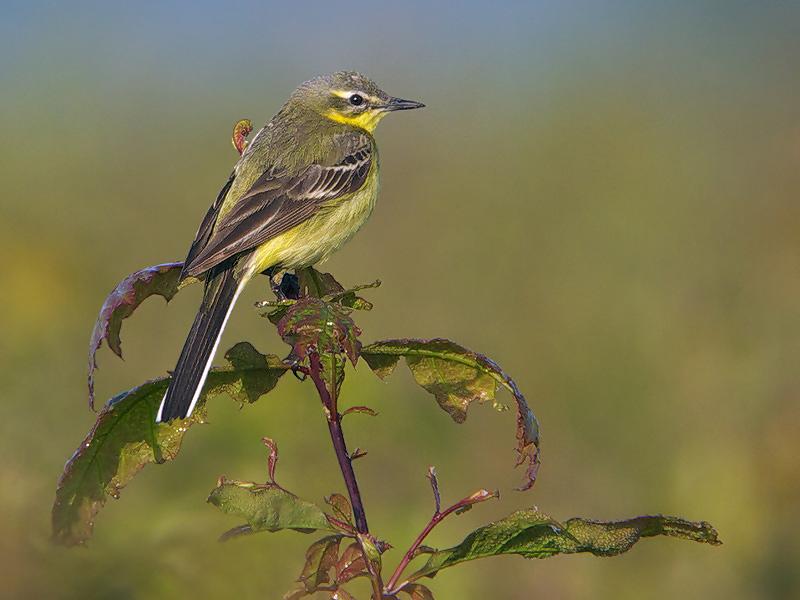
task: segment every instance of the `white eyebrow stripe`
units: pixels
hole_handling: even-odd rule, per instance
[[[377,97],[358,90],[332,90],[332,94],[342,98],[347,99],[354,94],[358,94],[369,100],[371,102],[377,104],[381,104],[381,99]]]

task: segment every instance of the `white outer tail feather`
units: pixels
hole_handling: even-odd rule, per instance
[[[227,311],[218,335],[215,341],[202,375],[195,390],[187,413],[184,418],[190,417],[193,412],[201,394],[222,336],[227,324],[228,320],[247,279],[243,278],[236,290]],[[162,415],[166,398],[166,391],[160,405],[156,418],[157,423],[162,422]]]

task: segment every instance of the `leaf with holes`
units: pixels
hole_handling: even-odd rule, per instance
[[[292,347],[292,356],[301,361],[306,357],[310,348],[316,348],[321,356],[344,352],[354,366],[358,358],[361,347],[358,337],[361,333],[353,321],[341,307],[311,296],[307,296],[302,298],[289,308],[278,324],[278,332],[284,341]]]
[[[515,382],[492,360],[446,339],[396,339],[379,341],[363,347],[360,353],[372,370],[381,378],[386,378],[394,371],[400,358],[404,358],[417,383],[434,395],[439,405],[458,423],[464,422],[470,405],[474,402],[494,401],[497,384],[505,387],[514,397],[517,407],[517,466],[527,462],[525,478],[519,489],[526,490],[534,484],[540,463],[539,448],[539,426],[534,414]]]
[[[613,556],[626,552],[643,537],[667,536],[715,545],[720,544],[716,530],[707,522],[691,522],[678,517],[662,516],[642,516],[622,521],[606,522],[574,518],[562,524],[535,509],[529,509],[516,512],[501,520],[478,529],[470,534],[457,546],[432,553],[424,566],[410,576],[407,581],[414,581],[424,576],[431,577],[441,570],[470,560],[506,554],[515,554],[528,558],[546,558],[560,554],[588,553],[598,556]]]
[[[52,515],[53,536],[56,542],[66,545],[83,544],[91,537],[94,518],[109,497],[119,498],[120,491],[145,465],[172,460],[177,455],[185,432],[192,424],[204,422],[206,412],[205,404],[209,398],[225,392],[241,403],[253,402],[273,388],[286,368],[277,356],[259,354],[250,344],[239,343],[226,354],[230,366],[212,370],[196,409],[189,419],[155,424],[156,414],[170,378],[157,379],[122,393],[110,400],[98,415],[95,425],[67,463],[58,483]]]

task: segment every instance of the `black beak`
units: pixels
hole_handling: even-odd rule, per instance
[[[421,108],[425,106],[424,104],[420,102],[393,97],[392,96],[382,108],[387,111],[407,110]]]

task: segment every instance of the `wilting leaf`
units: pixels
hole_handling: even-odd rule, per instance
[[[315,347],[321,356],[344,352],[355,366],[361,346],[357,338],[360,334],[360,330],[342,308],[336,305],[311,296],[307,296],[302,298],[289,308],[278,324],[278,332],[285,342],[292,347],[293,356],[299,360],[306,357],[310,348]]]
[[[299,289],[301,296],[311,296],[329,301],[350,308],[358,310],[370,310],[374,307],[370,302],[356,295],[356,292],[366,289],[377,288],[382,284],[378,279],[372,283],[359,285],[348,289],[344,288],[330,273],[322,273],[313,268],[306,268],[297,271]]]
[[[348,545],[342,553],[336,565],[336,582],[340,584],[348,581],[356,577],[368,575],[366,564],[363,552],[358,542],[354,542]]]
[[[423,567],[408,578],[412,581],[424,576],[432,576],[441,570],[469,560],[505,554],[517,554],[527,558],[545,558],[559,554],[589,553],[599,556],[612,556],[626,552],[641,538],[663,535],[715,545],[721,544],[714,528],[706,522],[691,522],[677,517],[661,516],[643,516],[616,522],[604,522],[573,518],[562,524],[534,509],[529,509],[516,512],[501,520],[478,529],[470,534],[457,546],[433,553]]]
[[[449,340],[443,339],[396,339],[376,342],[362,348],[361,355],[379,377],[384,378],[392,373],[400,358],[404,357],[417,383],[434,395],[440,406],[458,423],[465,421],[470,404],[475,401],[494,400],[496,385],[502,385],[514,396],[517,407],[517,466],[527,462],[524,483],[517,489],[524,490],[529,489],[535,481],[539,465],[539,429],[538,422],[517,385],[496,363],[487,357],[469,350]]]
[[[231,142],[241,156],[248,144],[247,138],[253,129],[253,123],[248,119],[241,119],[234,125]]]
[[[262,484],[251,482],[229,481],[221,477],[217,486],[208,497],[208,502],[220,508],[223,512],[241,517],[246,520],[247,526],[240,526],[222,536],[227,539],[239,533],[253,533],[261,531],[274,532],[285,529],[292,529],[304,532],[310,532],[316,530],[336,530],[329,521],[327,516],[317,505],[301,499],[294,494],[283,488],[275,481],[275,474],[278,458],[278,449],[274,441],[269,438],[261,438],[269,450],[268,467],[268,481]]]
[[[209,397],[225,392],[240,402],[253,402],[273,388],[286,368],[276,356],[266,356],[259,353],[249,344],[239,343],[226,356],[232,366],[212,370],[196,409],[189,419],[155,424],[156,415],[170,378],[157,379],[120,394],[109,401],[98,415],[95,425],[67,463],[58,483],[52,516],[53,536],[58,543],[69,545],[82,544],[90,538],[95,516],[109,497],[118,497],[121,489],[147,464],[171,460],[177,455],[185,432],[194,423],[203,422],[205,415],[205,403]]]
[[[280,299],[276,301],[265,301],[257,303],[258,307],[273,307],[270,311],[263,314],[276,326],[295,302],[287,298],[314,297],[349,309],[362,310],[372,310],[373,304],[355,293],[361,290],[378,287],[382,283],[378,280],[369,284],[361,285],[346,289],[329,273],[322,273],[312,267],[297,270],[297,275],[285,274],[282,281],[281,290],[286,299]],[[290,280],[295,284],[288,287],[293,291],[289,294],[285,284]]]
[[[365,414],[373,417],[378,415],[378,412],[371,408],[366,406],[359,406],[350,407],[341,412],[341,418],[347,415],[356,413]]]
[[[329,572],[337,562],[339,545],[342,538],[342,535],[332,535],[321,539],[311,545],[306,552],[306,561],[298,580],[298,584],[283,596],[284,600],[294,600],[314,593],[321,586],[331,581]]]
[[[356,292],[366,289],[378,288],[381,284],[381,280],[376,280],[368,284],[364,284],[356,286],[330,296],[328,300],[356,310],[363,310],[367,311],[372,310],[373,304],[365,299],[357,295]]]
[[[102,306],[91,335],[89,348],[88,371],[89,405],[94,408],[94,372],[97,368],[96,354],[105,339],[110,349],[118,356],[122,357],[120,333],[122,320],[130,316],[145,299],[153,295],[159,295],[170,301],[177,292],[180,274],[183,262],[174,262],[148,267],[130,275],[120,282],[108,296]]]
[[[341,494],[335,493],[325,498],[325,502],[330,506],[334,517],[344,523],[348,524],[352,524],[352,508],[349,500]]]
[[[321,299],[336,294],[340,294],[346,290],[330,273],[323,273],[311,267],[296,270],[301,296],[310,296]]]

